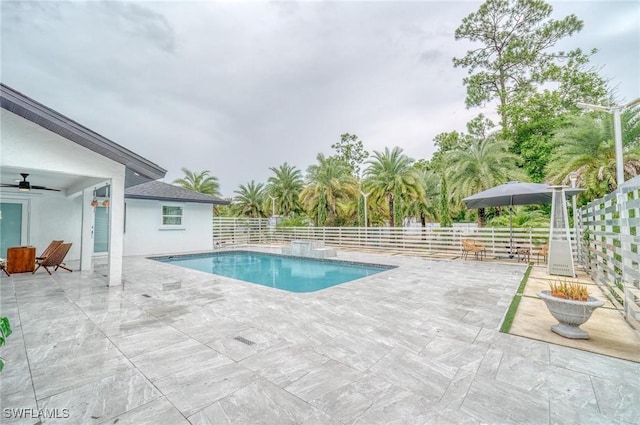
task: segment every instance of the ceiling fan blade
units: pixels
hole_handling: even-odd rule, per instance
[[[31,189],[41,190],[56,191],[60,192],[61,191],[60,189],[50,188],[49,188],[42,186],[31,185]]]
[[[18,188],[22,191],[28,191],[33,189],[38,190],[44,190],[60,192],[62,189],[49,188],[44,186],[32,185],[26,180],[29,174],[25,173],[20,173],[23,179],[22,181],[17,180],[18,184],[12,184],[0,183],[0,187],[7,187]]]

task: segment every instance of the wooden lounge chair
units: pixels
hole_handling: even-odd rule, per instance
[[[53,240],[41,254],[35,258],[35,264],[36,268],[34,270],[34,274],[36,269],[40,267],[40,263],[43,261],[53,253],[63,242],[62,240]]]
[[[55,267],[54,271],[58,271],[58,268],[62,268],[72,273],[71,269],[66,267],[63,261],[67,254],[72,244],[73,243],[63,243],[56,247],[51,254],[39,262],[37,268],[32,272],[34,273],[42,266],[50,275],[52,274],[48,267]]]
[[[53,240],[49,245],[40,255],[36,257],[36,262],[37,262],[46,258],[61,244],[64,242],[61,240]]]
[[[5,276],[10,276],[9,272],[6,269],[6,263],[5,259],[1,259],[0,257],[0,270],[1,270],[7,275]]]

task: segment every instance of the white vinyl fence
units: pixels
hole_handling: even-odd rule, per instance
[[[327,227],[317,228],[308,227],[304,228],[277,228],[273,236],[277,242],[285,243],[298,239],[312,239],[324,241],[325,245],[346,249],[364,249],[385,252],[397,252],[430,256],[456,256],[462,254],[462,239],[471,239],[484,243],[489,257],[509,257],[512,245],[514,251],[520,247],[530,247],[544,244],[548,237],[548,229],[513,229],[513,243],[509,229],[484,228],[469,230],[454,228],[445,228],[425,229],[417,227],[407,228],[391,228],[385,227],[361,228]]]
[[[508,228],[474,228],[470,227],[438,228],[407,227],[403,228],[373,227],[366,228],[358,227],[270,227],[267,219],[224,218],[216,217],[213,223],[213,246],[247,244],[285,244],[297,239],[322,240],[326,245],[341,249],[363,249],[382,252],[403,253],[430,256],[457,256],[462,254],[462,239],[473,239],[484,243],[487,249],[487,257],[509,257],[512,244],[514,253],[517,248],[523,247],[530,248],[544,244],[548,238],[549,230],[545,228],[531,229],[513,229],[513,236]]]
[[[213,247],[224,245],[253,244],[270,243],[269,234],[272,229],[269,225],[269,219],[258,219],[233,217],[213,217]]]
[[[640,243],[640,237],[638,233],[640,229],[640,177],[636,177],[622,185],[620,192],[616,191],[583,207],[580,212],[581,250],[580,260],[596,283],[602,288],[616,308],[623,312],[628,322],[635,328],[640,330],[640,275],[638,247]]]

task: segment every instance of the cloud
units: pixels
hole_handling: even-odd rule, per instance
[[[415,159],[431,157],[435,135],[443,131],[464,130],[466,122],[484,110],[464,108],[465,89],[461,82],[467,71],[453,68],[451,58],[463,56],[469,45],[452,36],[463,17],[476,9],[479,2],[424,2],[131,2],[2,2],[2,81],[169,170],[167,182],[181,176],[180,167],[210,171],[220,179],[223,193],[230,196],[239,184],[253,180],[265,182],[271,174],[268,168],[288,162],[302,170],[315,161],[317,152],[332,154],[331,146],[345,132],[358,134],[370,152],[398,145]],[[621,39],[635,31],[606,34],[608,8],[590,4],[585,9],[585,31],[578,44],[590,47],[604,37],[598,56],[604,58],[605,71],[617,75],[627,91],[636,59],[619,54],[618,44],[632,50],[638,41]],[[571,10],[573,3],[560,3],[557,11]]]
[[[580,48],[587,53],[593,48],[599,49],[597,53],[591,58],[590,65],[599,70],[599,73],[609,81],[611,87],[617,88],[616,92],[621,102],[632,100],[640,96],[640,79],[637,74],[640,67],[640,11],[637,1],[626,1],[597,2],[553,2],[554,11],[553,17],[558,18],[573,13],[584,23],[583,30],[575,35],[558,43],[559,48],[568,49]]]
[[[103,19],[114,32],[121,32],[128,40],[132,39],[141,38],[146,42],[159,48],[169,53],[175,52],[175,35],[173,29],[166,18],[161,14],[152,10],[141,3],[109,1],[98,3],[98,9],[96,13],[100,14]]]

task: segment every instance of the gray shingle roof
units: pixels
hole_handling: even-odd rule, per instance
[[[126,166],[128,171],[148,179],[159,179],[165,176],[166,170],[154,163],[106,138],[52,109],[5,85],[0,83],[0,104],[2,108],[82,146]]]
[[[185,202],[204,203],[222,205],[228,205],[229,201],[219,198],[185,189],[180,187],[158,181],[151,181],[140,184],[125,189],[125,198],[138,199],[160,200],[176,202]]]

